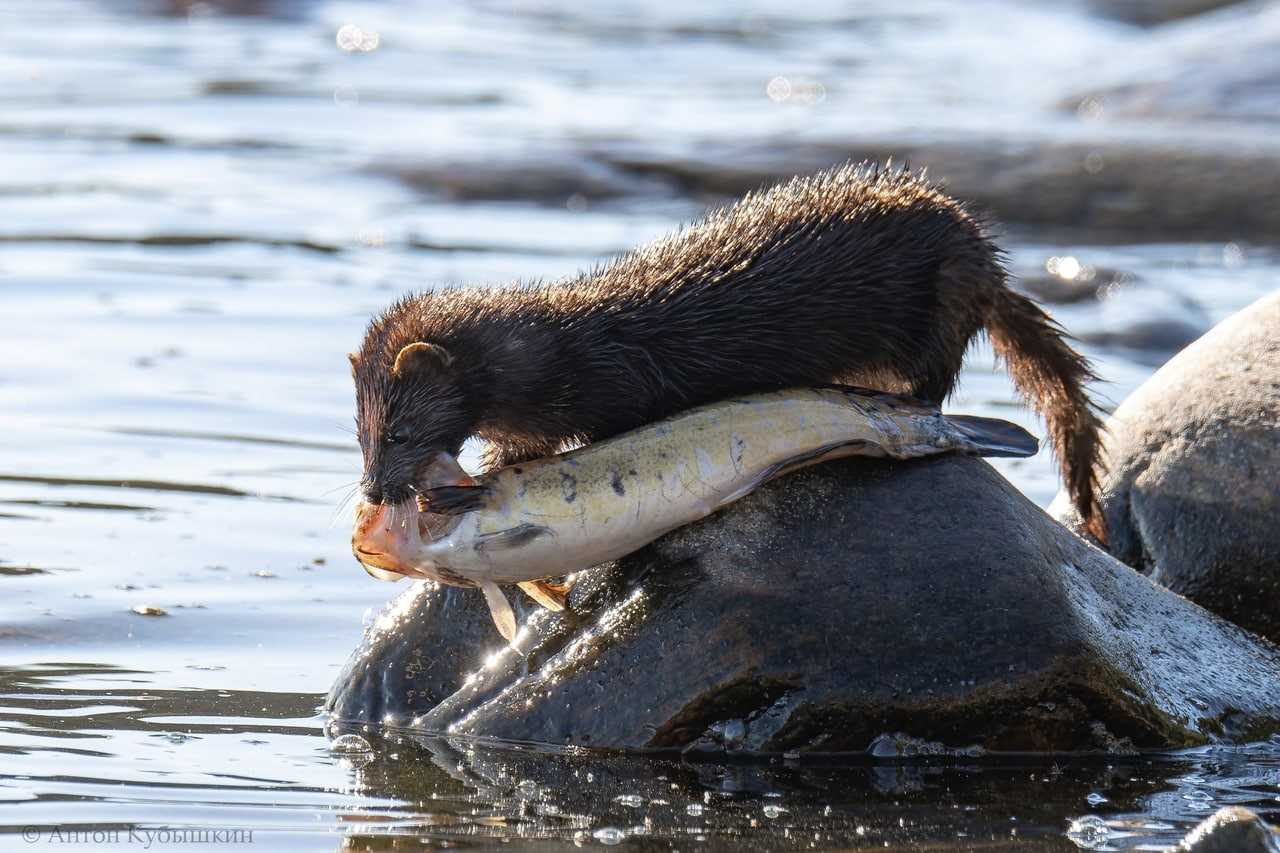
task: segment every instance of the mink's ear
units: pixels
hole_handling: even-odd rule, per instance
[[[448,368],[453,362],[453,357],[440,345],[423,342],[416,342],[403,347],[397,355],[391,371],[392,375],[398,379],[410,375],[416,375],[429,371],[441,371]]]
[[[359,353],[349,353],[348,356],[350,363],[353,377],[355,376],[361,360]]]

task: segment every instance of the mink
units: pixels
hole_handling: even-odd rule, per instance
[[[741,394],[822,383],[854,384],[940,403],[952,392],[967,349],[977,336],[986,332],[1018,391],[1044,418],[1066,487],[1089,532],[1106,540],[1097,501],[1101,422],[1085,386],[1096,377],[1060,327],[1029,298],[1013,289],[987,222],[916,172],[864,164],[839,167],[753,193],[670,235],[568,279],[523,285],[446,287],[403,297],[371,322],[359,352],[350,355],[357,394],[357,427],[365,466],[360,490],[370,503],[401,503],[419,492],[418,475],[438,451],[456,454],[471,435],[489,442],[488,465],[510,464],[615,435],[686,408]]]

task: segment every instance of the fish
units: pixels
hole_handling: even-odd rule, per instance
[[[828,460],[855,455],[907,459],[943,453],[1024,457],[1037,453],[1038,439],[1015,424],[997,419],[943,413],[937,406],[906,396],[840,386],[819,386],[743,396],[689,409],[639,429],[551,456],[469,476],[448,453],[439,453],[419,476],[418,495],[397,505],[358,503],[352,542],[353,554],[372,576],[389,581],[409,576],[482,591],[500,634],[511,644],[518,630],[514,611],[499,585],[516,584],[543,606],[562,610],[569,587],[549,582],[625,556],[673,530],[710,515],[781,475]]]

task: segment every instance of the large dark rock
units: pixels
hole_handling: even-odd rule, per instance
[[[1082,541],[1040,511],[981,460],[951,457],[900,463],[861,459],[829,464],[778,480],[711,518],[677,531],[630,557],[582,576],[563,615],[537,611],[518,644],[528,657],[503,647],[479,594],[420,583],[390,605],[333,687],[326,706],[335,720],[529,741],[606,747],[764,751],[870,751],[888,756],[927,753],[953,748],[999,751],[1115,750],[1178,747],[1219,739],[1253,739],[1280,729],[1280,651],[1160,587]]]
[[[1280,637],[1280,293],[1276,291],[1223,322],[1173,358],[1126,400],[1109,420],[1106,443],[1109,472],[1103,484],[1103,507],[1113,554],[1169,588],[1274,641]],[[1079,529],[1068,502],[1060,496],[1051,511]]]

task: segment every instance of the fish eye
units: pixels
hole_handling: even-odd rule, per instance
[[[384,442],[388,444],[394,445],[407,443],[410,437],[410,429],[406,426],[402,425],[390,430],[384,435]]]

